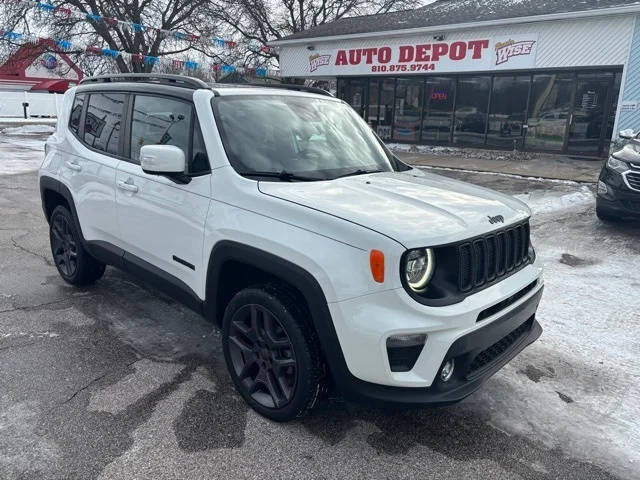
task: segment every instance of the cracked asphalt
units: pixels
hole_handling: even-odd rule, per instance
[[[223,363],[219,332],[207,321],[137,280],[110,267],[103,278],[90,288],[76,289],[63,282],[52,265],[46,224],[41,209],[36,173],[0,177],[0,479],[116,479],[283,478],[584,479],[640,478],[632,464],[619,465],[605,453],[597,459],[582,458],[569,441],[555,442],[542,435],[504,426],[494,420],[496,404],[485,400],[494,396],[522,400],[522,408],[511,413],[525,417],[529,424],[543,423],[544,412],[527,408],[527,399],[513,385],[514,377],[534,390],[552,375],[533,348],[525,352],[484,386],[482,392],[453,407],[403,411],[379,410],[333,402],[306,419],[285,424],[274,424],[253,413],[234,391]],[[526,189],[574,189],[561,184],[443,172],[448,175],[463,177],[512,193]],[[565,409],[576,405],[570,395],[563,393],[552,408]],[[553,352],[544,359],[554,363]],[[623,230],[621,236],[637,235]]]

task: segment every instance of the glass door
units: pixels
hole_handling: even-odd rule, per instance
[[[455,93],[455,78],[451,77],[428,77],[425,90],[423,111],[422,128],[422,141],[427,142],[446,143],[450,142],[452,124]]]
[[[575,76],[572,72],[568,74],[544,74],[534,75],[531,90],[531,98],[529,104],[529,112],[528,129],[525,142],[526,148],[531,150],[564,151],[567,128],[571,107]]]
[[[573,103],[573,111],[570,117],[569,133],[567,144],[567,153],[578,154],[594,156],[599,156],[602,150],[603,139],[608,121],[608,108],[612,102],[612,95],[614,76],[613,72],[596,72],[592,73],[577,74],[576,92]]]
[[[396,86],[393,131],[393,139],[398,141],[415,142],[419,141],[420,137],[420,129],[422,105],[422,97],[424,82],[421,78],[398,78]]]
[[[487,144],[496,147],[517,150],[522,149],[524,141],[524,126],[526,121],[527,107],[531,77],[527,76],[498,76],[494,77],[488,126]]]

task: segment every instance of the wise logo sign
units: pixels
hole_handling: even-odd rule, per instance
[[[319,67],[329,65],[331,57],[331,55],[325,55],[316,54],[309,56],[309,62],[310,72],[315,72]]]
[[[509,40],[505,42],[496,43],[495,47],[496,53],[496,65],[501,65],[506,63],[513,57],[520,56],[531,55],[536,41],[532,40],[520,41]]]

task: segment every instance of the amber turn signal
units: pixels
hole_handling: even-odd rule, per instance
[[[382,251],[376,250],[375,249],[370,251],[370,266],[372,275],[374,280],[378,283],[384,283],[384,255]]]

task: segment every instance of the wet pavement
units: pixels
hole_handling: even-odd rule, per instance
[[[578,285],[593,287],[592,279],[575,275],[608,260],[593,253],[608,243],[615,246],[611,265],[640,254],[640,229],[600,224],[589,205],[558,213],[547,212],[533,224],[537,249],[551,265],[547,275],[546,305],[540,308],[545,334],[468,400],[448,408],[396,411],[379,410],[336,402],[323,407],[308,418],[286,424],[271,423],[249,410],[233,389],[222,359],[219,332],[210,323],[148,286],[112,268],[93,287],[78,289],[63,283],[52,265],[35,173],[0,177],[0,479],[189,478],[291,478],[578,479],[639,478],[637,417],[638,377],[622,373],[639,370],[637,333],[639,320],[626,315],[631,301],[615,299],[615,292],[599,286],[597,293],[619,303],[607,319],[622,366],[608,365],[609,353],[598,355],[597,338],[579,338],[571,332],[580,329],[582,310],[575,314],[576,325],[556,325],[567,316],[553,297]],[[572,194],[579,185],[444,171],[449,174],[513,194],[527,192],[530,197]],[[640,273],[621,271],[616,280],[640,292]],[[580,298],[574,298],[566,306],[579,310]],[[556,342],[564,328],[572,333]]]

